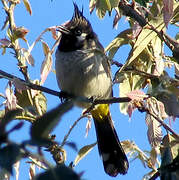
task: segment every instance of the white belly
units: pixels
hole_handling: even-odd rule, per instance
[[[72,94],[78,96],[84,96],[90,98],[90,97],[99,98],[107,98],[112,95],[111,94],[112,83],[110,75],[110,73],[107,73],[102,63],[103,59],[101,53],[96,56],[92,53],[89,57],[88,53],[83,53],[82,51],[68,52],[61,52],[57,51],[56,54],[56,60],[55,65],[57,81],[59,86],[61,90]]]

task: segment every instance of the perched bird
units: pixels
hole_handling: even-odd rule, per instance
[[[72,19],[63,25],[59,26],[59,30],[61,33],[61,37],[60,42],[56,51],[56,60],[55,65],[57,82],[61,90],[70,94],[77,96],[83,96],[88,98],[99,99],[104,99],[112,97],[112,84],[110,64],[102,46],[99,41],[96,34],[94,33],[91,25],[89,21],[83,16],[83,12],[79,10],[76,4],[74,4],[74,13]],[[129,166],[127,158],[121,145],[114,127],[113,122],[111,118],[108,104],[101,104],[95,106],[91,111],[95,126],[98,145],[99,154],[101,155],[104,167],[105,172],[109,175],[114,177],[118,175],[118,173],[122,174],[126,174]],[[83,108],[88,108],[92,105],[86,102],[80,103],[78,101],[77,105]]]

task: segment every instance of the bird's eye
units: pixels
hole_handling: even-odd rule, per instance
[[[75,31],[75,35],[78,36],[79,36],[83,33],[82,32],[80,29],[76,29]]]

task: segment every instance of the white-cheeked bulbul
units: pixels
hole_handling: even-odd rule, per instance
[[[58,48],[56,52],[56,60],[55,65],[57,81],[59,86],[62,91],[66,92],[75,96],[83,96],[88,98],[101,99],[106,99],[112,96],[112,83],[110,63],[107,57],[104,52],[104,50],[92,28],[90,22],[83,16],[83,12],[79,10],[76,4],[74,4],[74,14],[71,20],[58,28],[61,33],[61,37],[60,42]],[[104,167],[105,172],[109,175],[114,177],[118,175],[118,173],[122,174],[126,174],[129,166],[127,158],[121,145],[114,127],[113,122],[111,118],[108,104],[101,104],[95,106],[91,111],[95,126],[98,145],[99,154],[101,155]],[[88,103],[78,103],[77,105],[83,108],[88,108],[92,105]]]

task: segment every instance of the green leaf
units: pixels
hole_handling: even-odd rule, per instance
[[[163,145],[160,150],[161,150],[161,158],[162,160],[160,170],[160,174],[162,179],[165,180],[169,180],[167,179],[173,180],[178,179],[178,175],[177,174],[178,170],[177,165],[178,167],[178,162],[179,157],[178,152],[179,154],[179,140],[177,139],[173,136],[169,134],[163,138],[162,145]]]
[[[149,44],[157,35],[154,31],[149,29],[149,28],[144,27],[140,34],[139,35],[131,51],[130,52],[126,62],[122,68],[121,67],[120,72],[133,62],[141,53]],[[153,20],[149,21],[149,25],[150,23],[157,31],[161,31],[165,27],[162,16],[160,15],[158,18]]]
[[[80,178],[78,174],[74,172],[71,168],[64,166],[66,165],[60,164],[62,165],[59,165],[54,168],[52,168],[43,173],[40,174],[34,177],[33,180],[80,180]]]
[[[3,118],[5,114],[5,110],[1,110],[0,113],[0,119],[2,119]]]
[[[175,37],[176,40],[179,40],[179,32],[178,32]]]
[[[174,93],[171,92],[166,90],[167,91],[162,92],[158,92],[157,96],[158,97],[156,98],[164,104],[166,113],[170,116],[176,117],[179,116],[179,101],[177,97]]]
[[[130,36],[132,32],[131,29],[128,29],[121,32],[121,33],[117,35],[117,36],[105,49],[106,53],[108,50],[109,54],[108,55],[110,59],[113,59],[114,56],[117,51],[122,45],[129,44],[130,39],[129,36],[129,34]]]
[[[92,150],[97,143],[92,143],[94,144],[87,145],[83,147],[79,150],[78,154],[74,161],[74,166],[76,166],[79,162],[80,161]]]
[[[23,108],[28,107],[33,105],[32,99],[30,94],[30,90],[28,89],[26,90],[22,90],[21,92],[17,90],[15,90],[15,97],[16,95],[18,105]]]
[[[117,7],[117,6],[119,2],[119,0],[98,0],[96,3],[96,10],[98,17],[102,19],[105,15],[106,14],[106,10],[107,11],[111,12],[112,10],[112,8]]]
[[[165,148],[169,147],[171,155],[171,158],[172,160],[176,158],[178,154],[179,146],[179,139],[178,139],[174,136],[169,134],[165,136],[162,141],[163,146],[162,146],[160,150],[161,150],[161,153],[162,157],[163,157],[165,149]],[[169,161],[166,163],[169,163],[170,159]]]
[[[155,61],[154,65],[155,63],[155,66],[152,73],[154,75],[159,76],[163,73],[164,67],[164,63],[162,55],[164,54],[163,49],[163,43],[159,37],[157,36],[153,38],[151,42],[151,45],[154,59],[153,60]],[[152,61],[152,59],[150,60]]]
[[[119,96],[122,97],[126,97],[128,93],[132,91],[129,80],[130,79],[126,77],[126,78],[121,84],[120,82],[119,92],[120,90]],[[127,114],[127,110],[126,112],[128,104],[129,103],[120,103],[120,109],[121,113],[126,114]]]
[[[22,110],[20,109],[15,109],[17,110],[13,110],[9,111],[6,113],[5,114],[1,119],[0,117],[0,134],[4,132],[4,129],[9,122],[13,120],[13,117],[14,119],[16,115],[22,112]]]
[[[74,101],[70,100],[62,104],[61,104],[55,108],[50,111],[46,113],[42,116],[40,117],[32,124],[30,133],[31,135],[32,140],[38,141],[39,140],[47,139],[49,134],[55,127],[59,122],[61,118],[61,116],[71,109],[73,106],[73,102]]]
[[[137,2],[142,6],[146,7],[146,4],[150,1],[148,0],[136,0],[136,2]]]
[[[38,114],[43,115],[45,112],[46,114],[47,108],[47,99],[46,98],[42,92],[37,92],[39,93],[35,96],[35,100],[36,108],[38,112]]]
[[[145,81],[145,78],[141,76],[137,75],[133,75],[132,73],[127,73],[129,74],[123,73],[122,72],[118,75],[125,75],[126,78],[125,79],[121,84],[120,82],[119,92],[120,90],[120,97],[126,97],[128,93],[130,93],[132,91],[141,89]],[[120,109],[121,113],[126,114],[127,114],[127,111],[128,103],[120,103]]]
[[[0,150],[0,167],[4,169],[5,169],[12,174],[13,173],[12,171],[12,167],[14,163],[18,161],[18,160],[22,158],[23,155],[21,151],[20,152],[20,147],[16,144],[11,144],[1,149]]]

